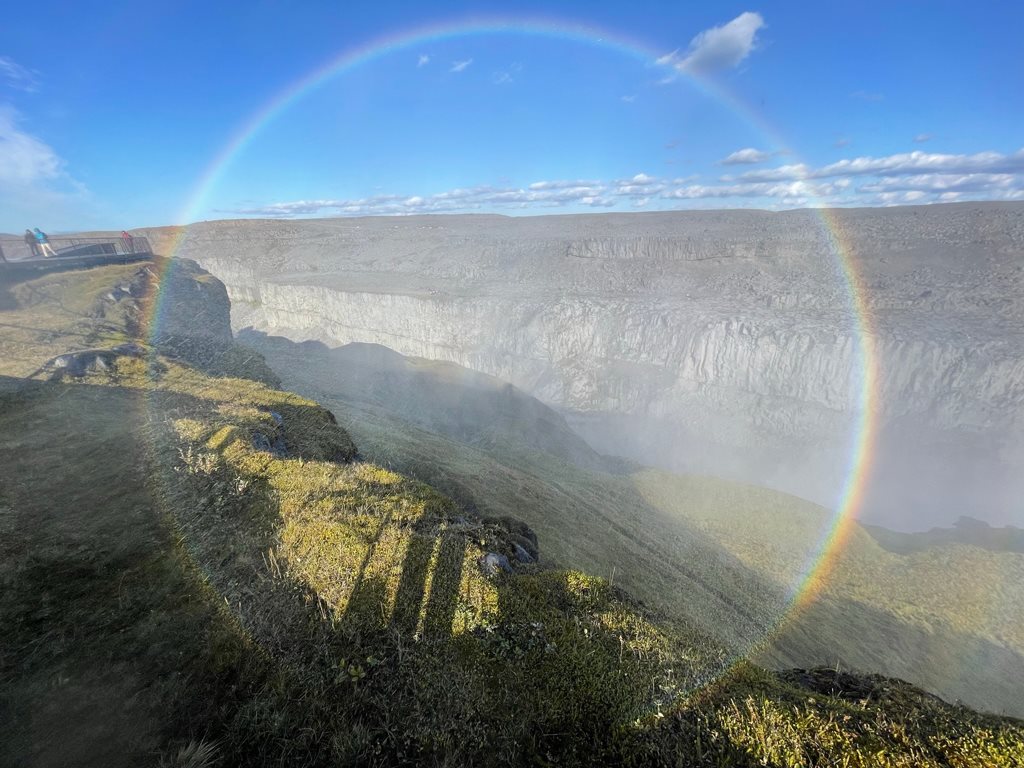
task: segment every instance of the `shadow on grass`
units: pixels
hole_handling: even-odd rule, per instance
[[[0,275],[0,311],[9,311],[17,308],[18,305],[11,290],[11,282],[6,276]]]
[[[287,372],[293,385],[336,406],[355,432],[365,455],[432,485],[481,516],[515,513],[541,534],[548,558],[607,575],[618,565],[614,580],[655,608],[700,627],[729,645],[744,648],[762,639],[789,610],[788,586],[765,579],[693,527],[659,512],[632,490],[615,490],[611,480],[550,460],[546,454],[459,441],[458,435],[440,436],[415,427],[431,424],[431,413],[447,414],[460,399],[460,382],[445,380],[444,397],[434,397],[440,387],[426,387],[415,397],[388,403],[380,392],[401,391],[401,383],[381,388],[379,380],[402,372],[401,356],[380,346],[361,350],[331,349],[318,342],[296,343],[247,329],[238,338],[266,355],[271,365]],[[1021,654],[1008,646],[934,620],[927,631],[914,622],[852,599],[818,601],[801,615],[790,616],[771,650],[758,658],[775,666],[832,665],[905,677],[934,691],[1000,712],[1024,714],[1024,706],[1014,688],[1020,684]]]
[[[495,609],[471,632],[452,633],[462,594],[468,539],[451,520],[426,516],[406,523],[407,546],[398,556],[395,608],[388,613],[387,579],[370,567],[394,521],[384,516],[370,536],[345,609],[335,617],[323,598],[286,569],[259,566],[261,554],[277,546],[285,523],[277,492],[258,478],[242,487],[226,463],[192,475],[179,465],[175,441],[151,434],[169,418],[216,417],[218,404],[196,397],[97,385],[87,381],[73,384],[39,383],[0,399],[0,431],[10,438],[0,446],[0,569],[4,582],[0,728],[17,736],[3,744],[0,755],[14,763],[126,765],[144,763],[170,741],[203,738],[217,741],[228,764],[405,763],[440,756],[461,764],[528,760],[581,764],[622,745],[622,724],[647,706],[658,678],[658,654],[626,651],[622,638],[636,627],[604,623],[617,604],[607,583],[561,572],[531,570],[498,576],[486,583],[496,592]],[[637,751],[650,746],[648,730],[631,731]],[[733,765],[754,764],[753,758],[737,753]]]

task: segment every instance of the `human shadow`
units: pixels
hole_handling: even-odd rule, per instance
[[[403,640],[426,638],[436,641],[450,639],[454,631],[454,620],[460,589],[467,543],[465,536],[447,521],[434,519],[421,520],[388,532],[389,537],[401,537],[406,539],[393,597],[388,594],[388,571],[370,567],[378,551],[380,540],[390,523],[390,516],[386,516],[366,543],[366,549],[347,600],[338,618],[338,627],[343,633],[356,637],[387,631]]]

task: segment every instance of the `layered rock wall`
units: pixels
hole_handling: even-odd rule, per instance
[[[301,340],[377,342],[405,354],[450,361],[508,380],[562,410],[596,448],[660,466],[719,474],[771,485],[830,505],[842,498],[865,423],[874,427],[875,442],[863,448],[876,458],[868,509],[897,527],[913,518],[939,523],[964,512],[1012,523],[1020,513],[1015,463],[1022,455],[1024,425],[1024,205],[974,205],[832,213],[826,226],[814,212],[743,212],[561,217],[430,217],[292,222],[216,222],[195,226],[183,237],[180,254],[197,260],[226,284],[233,303],[233,324]]]

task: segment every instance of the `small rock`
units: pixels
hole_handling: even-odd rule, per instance
[[[141,357],[146,354],[145,348],[139,344],[133,342],[129,342],[114,347],[111,351],[120,356],[126,356]]]
[[[253,435],[252,444],[256,450],[266,452],[273,452],[273,447],[269,438],[263,433],[258,432]]]
[[[522,546],[517,543],[513,543],[515,559],[521,564],[530,564],[535,562],[536,558]]]
[[[507,558],[500,553],[489,552],[479,558],[478,562],[484,575],[491,577],[497,575],[500,571],[508,572],[512,572],[512,568]]]

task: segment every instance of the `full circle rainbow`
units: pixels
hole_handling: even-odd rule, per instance
[[[239,127],[202,174],[179,217],[179,221],[195,221],[208,196],[228,168],[264,128],[300,100],[337,77],[386,56],[452,39],[493,34],[516,34],[603,48],[654,66],[661,53],[644,42],[609,31],[564,20],[548,18],[503,18],[487,17],[456,20],[394,33],[346,50],[289,85],[252,114]],[[871,455],[877,428],[877,392],[878,368],[871,315],[868,305],[866,287],[854,261],[851,244],[835,214],[823,207],[816,207],[831,253],[847,286],[859,347],[859,380],[856,387],[858,409],[844,481],[833,514],[823,529],[815,554],[804,565],[799,580],[791,589],[789,606],[765,638],[776,634],[819,594],[854,527],[855,514],[861,505],[871,464]],[[712,79],[681,75],[761,133],[774,149],[787,148],[767,122]],[[151,336],[158,334],[166,298],[160,286],[149,325]],[[175,256],[187,234],[187,227],[180,227],[174,235],[168,256]],[[166,260],[165,270],[173,268],[174,258]]]

